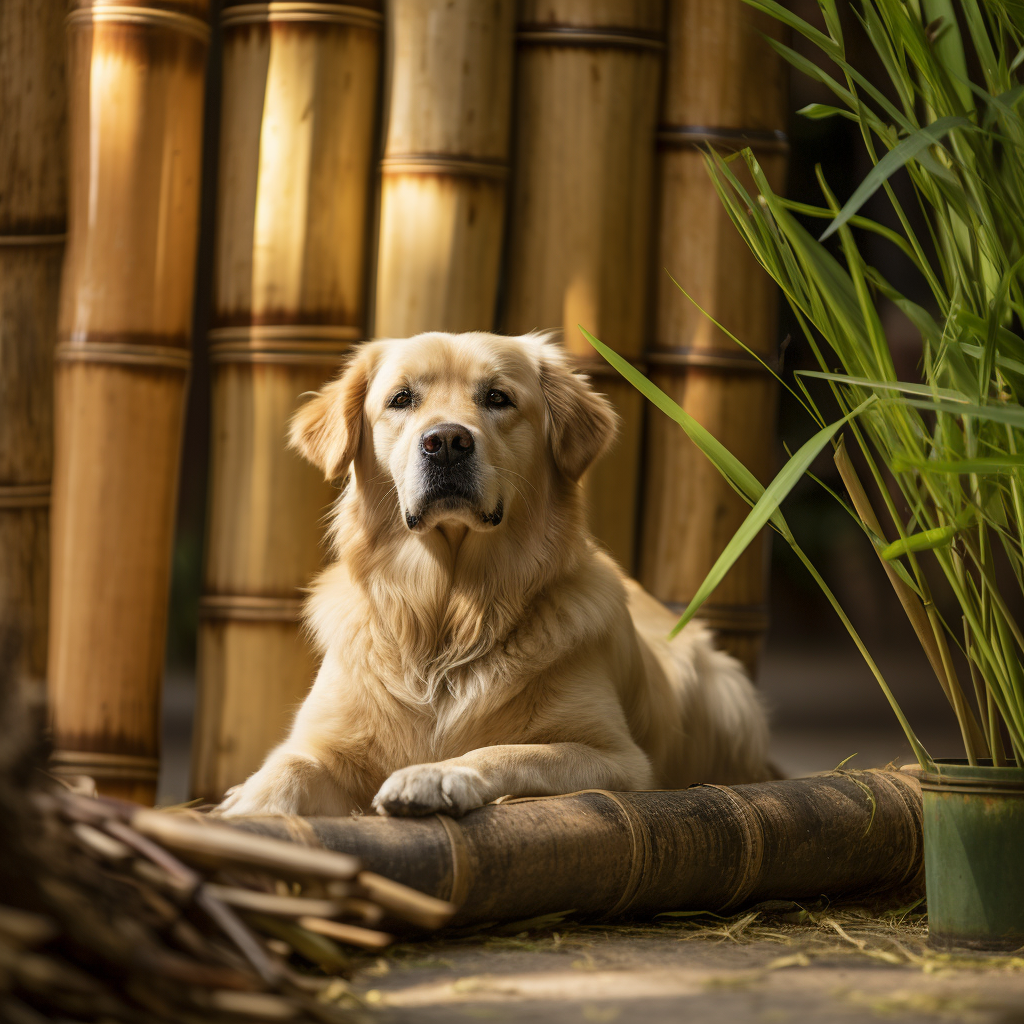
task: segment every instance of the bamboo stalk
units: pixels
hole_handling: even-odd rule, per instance
[[[515,158],[504,316],[504,329],[514,333],[550,328],[563,329],[566,347],[614,403],[622,419],[619,443],[590,471],[586,482],[592,531],[628,572],[633,568],[641,440],[642,398],[595,356],[577,328],[581,324],[630,360],[641,359],[645,340],[653,177],[653,144],[662,53],[663,2],[632,3],[627,0],[528,0],[519,7]]]
[[[59,0],[10,0],[0,6],[0,211],[0,627],[14,627],[22,638],[21,667],[31,676],[42,679],[46,671],[49,551],[49,509],[52,462],[53,351],[56,340],[56,308],[66,225],[67,179],[63,17],[65,5]]]
[[[566,910],[617,917],[680,909],[728,913],[764,900],[851,897],[917,891],[923,882],[920,788],[914,779],[898,771],[836,772],[805,779],[728,787],[702,784],[683,791],[620,793],[592,791],[557,797],[519,799],[481,808],[456,822],[438,815],[417,819],[354,817],[309,819],[319,840],[331,849],[358,849],[366,867],[460,906],[451,925],[523,919]],[[232,826],[265,835],[288,835],[286,822],[269,818],[232,819]],[[391,910],[380,886],[371,894],[374,901]],[[358,877],[365,886],[369,870]]]
[[[364,335],[368,211],[382,25],[379,4],[226,4],[223,10],[224,57],[215,272],[215,327],[210,333],[212,390],[211,479],[198,656],[199,700],[193,747],[192,789],[196,795],[217,799],[257,768],[266,753],[286,732],[291,714],[307,691],[316,670],[314,655],[299,626],[303,590],[322,562],[322,520],[334,494],[314,469],[285,447],[286,424],[304,392],[317,390],[334,372],[347,350]]]
[[[154,0],[126,7],[75,0],[67,20],[70,146],[69,232],[61,290],[55,388],[56,403],[49,666],[55,771],[94,777],[101,792],[150,802],[154,798],[159,752],[159,716],[174,515],[187,374],[197,233],[205,59],[209,32],[205,2],[182,3],[172,10]]]
[[[387,128],[381,172],[381,205],[376,288],[375,334],[382,337],[402,337],[429,330],[461,331],[493,329],[504,228],[510,135],[514,17],[514,0],[483,4],[476,0],[393,0],[389,6],[386,117]]]
[[[737,0],[669,0],[668,49],[658,145],[660,215],[656,267],[656,309],[652,343],[647,355],[651,379],[708,429],[765,483],[771,477],[775,454],[776,384],[764,368],[713,325],[673,282],[672,277],[712,316],[768,362],[774,362],[776,345],[776,288],[748,251],[718,199],[704,164],[703,147],[729,152],[751,145],[778,191],[785,179],[787,145],[783,132],[786,97],[784,66],[759,33],[778,33],[778,24]],[[678,428],[660,415],[648,417],[639,579],[650,592],[668,604],[684,609],[749,510]],[[755,673],[768,617],[767,534],[740,558],[702,609],[701,617],[718,632],[721,644]]]
[[[366,949],[377,950],[385,948],[393,942],[393,935],[331,920],[305,916],[299,918],[297,923],[308,930],[337,940]]]

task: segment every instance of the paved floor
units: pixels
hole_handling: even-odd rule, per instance
[[[886,1019],[917,1023],[963,1021],[972,1024],[1021,1024],[1024,1020],[1024,957],[952,959],[927,952],[921,927],[880,931],[876,924],[863,929],[842,914],[835,920],[845,937],[828,924],[784,929],[758,918],[736,931],[737,922],[715,922],[710,929],[681,928],[673,923],[627,928],[567,928],[402,947],[357,972],[351,985],[372,1011],[366,1016],[383,1024],[445,1024],[465,1020],[492,1020],[498,1022],[658,1024],[685,1021],[779,1024],[798,1022],[858,1024]]]

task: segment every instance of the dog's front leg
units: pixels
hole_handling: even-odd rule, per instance
[[[224,816],[269,815],[344,815],[358,809],[361,803],[344,778],[317,757],[280,747],[270,753],[263,766],[242,784],[229,790],[216,812]]]
[[[609,750],[599,750],[583,743],[554,743],[550,744],[512,744],[483,747],[456,758],[430,764],[413,765],[396,771],[386,780],[371,803],[379,814],[411,816],[438,812],[458,816],[504,795],[519,796],[553,795],[591,788],[618,790],[649,789],[653,778],[650,762],[640,748],[631,743]]]

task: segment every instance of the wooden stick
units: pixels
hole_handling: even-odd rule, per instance
[[[393,942],[393,935],[318,917],[303,916],[296,921],[300,926],[317,933],[362,948],[374,950],[385,948]]]
[[[410,887],[368,871],[360,871],[357,881],[366,892],[369,898],[395,915],[423,928],[432,929],[441,927],[449,921],[458,908],[452,903],[429,896]]]
[[[317,899],[306,897],[285,896],[207,882],[205,888],[225,904],[239,909],[260,912],[280,916],[300,918],[306,916],[331,918],[343,913],[344,905],[341,901]]]
[[[164,812],[141,809],[133,816],[131,824],[136,831],[188,857],[197,859],[204,864],[229,862],[263,868],[291,877],[313,877],[346,881],[357,876],[360,862],[346,854],[304,847],[282,840],[243,833],[218,823],[201,824]]]

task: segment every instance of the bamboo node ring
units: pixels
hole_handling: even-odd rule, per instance
[[[585,27],[551,24],[536,25],[522,24],[516,34],[516,42],[521,45],[545,45],[599,48],[607,47],[646,50],[661,52],[666,49],[666,44],[660,33],[620,28]]]
[[[0,510],[14,510],[46,507],[50,504],[51,486],[49,482],[44,483],[14,484],[0,484]]]
[[[736,149],[750,148],[761,152],[784,154],[789,153],[789,143],[786,134],[779,130],[662,124],[658,128],[656,135],[657,144],[663,148],[675,148],[698,147],[704,143],[718,144]]]
[[[79,362],[110,364],[145,368],[166,369],[187,372],[191,363],[191,354],[188,349],[144,344],[125,344],[98,342],[75,343],[71,342],[60,342],[55,349],[55,360],[62,363]]]
[[[197,38],[205,44],[209,42],[211,32],[209,24],[197,17],[178,12],[146,7],[122,5],[106,5],[102,7],[82,8],[73,11],[67,15],[65,23],[68,27],[99,23],[138,25],[166,28],[179,31]]]
[[[66,233],[50,234],[0,235],[0,247],[56,247],[64,244],[67,237]]]
[[[64,777],[79,775],[85,775],[101,780],[134,780],[156,783],[159,773],[159,759],[154,757],[85,751],[67,751],[57,749],[50,756],[50,770],[55,775]]]
[[[244,595],[205,595],[200,598],[199,613],[201,618],[209,620],[219,620],[269,622],[298,622],[301,618],[304,599],[297,597],[271,597]]]
[[[750,802],[733,788],[728,786],[700,782],[699,788],[714,789],[725,795],[737,811],[736,817],[742,824],[742,842],[745,854],[738,859],[743,871],[736,880],[731,895],[722,902],[720,912],[726,914],[731,910],[745,904],[755,888],[761,873],[764,854],[764,835],[757,813]]]
[[[384,20],[383,12],[348,4],[294,2],[279,0],[274,2],[243,4],[224,9],[221,16],[221,22],[224,28],[247,24],[275,22],[322,22],[365,28],[380,31]]]
[[[692,347],[676,347],[672,348],[649,350],[646,355],[646,361],[652,368],[662,372],[672,372],[673,368],[685,369],[691,367],[723,370],[740,373],[768,373],[777,368],[772,364],[776,361],[770,356],[764,356],[764,363],[744,351],[723,350]]]
[[[445,174],[464,177],[480,177],[504,180],[509,176],[509,167],[507,162],[476,157],[426,153],[419,154],[392,154],[383,158],[380,164],[381,174],[386,175],[406,173],[417,174]]]
[[[350,350],[353,344],[361,339],[362,333],[359,327],[320,325],[253,325],[238,327],[216,328],[208,331],[210,363],[258,363],[316,365],[337,365]]]
[[[768,607],[764,605],[729,605],[703,604],[695,617],[711,629],[729,632],[745,632],[758,633],[767,629],[770,619]],[[689,601],[677,602],[662,601],[674,613],[681,615],[689,605]]]
[[[629,865],[629,873],[619,899],[604,917],[610,919],[624,914],[636,898],[651,868],[652,850],[650,834],[641,816],[621,798],[620,794],[604,790],[594,789],[579,791],[583,793],[594,793],[605,797],[615,805],[629,829],[630,848]]]

